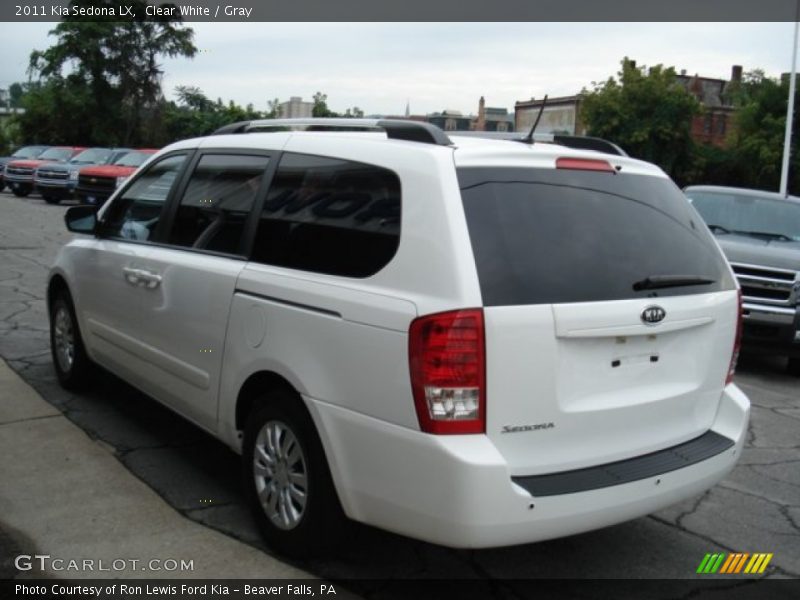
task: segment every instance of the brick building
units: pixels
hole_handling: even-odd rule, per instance
[[[721,146],[725,144],[732,130],[735,108],[732,103],[731,90],[742,82],[742,67],[736,64],[732,67],[730,80],[687,75],[685,69],[677,77],[677,81],[699,101],[703,107],[703,112],[693,118],[691,130],[692,137],[696,142]]]
[[[695,116],[692,121],[691,134],[695,142],[720,146],[724,145],[732,130],[735,108],[732,103],[731,90],[742,82],[742,66],[733,65],[730,80],[687,75],[685,70],[676,76],[677,83],[682,86],[700,102],[703,108],[701,114]],[[570,96],[549,98],[543,112],[537,129],[538,133],[560,133],[574,135],[583,135],[587,133],[580,114],[582,94]],[[532,98],[528,100],[515,102],[515,123],[517,131],[528,131],[535,121],[543,101]]]

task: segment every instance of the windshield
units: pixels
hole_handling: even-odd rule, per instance
[[[103,164],[107,162],[111,155],[111,150],[107,148],[91,148],[80,153],[71,159],[69,163],[80,164]]]
[[[800,241],[800,203],[788,201],[762,196],[755,196],[730,192],[722,192],[694,191],[689,189],[684,192],[692,204],[715,233],[741,233],[756,236],[771,236],[777,239]]]
[[[134,151],[125,155],[116,161],[113,165],[119,166],[138,167],[153,154],[149,153]]]
[[[71,148],[50,148],[39,156],[37,157],[39,160],[60,161],[65,161],[69,159],[73,152]]]
[[[22,148],[21,148],[12,154],[12,158],[27,159],[35,158],[38,156],[46,149],[46,146],[27,146]]]

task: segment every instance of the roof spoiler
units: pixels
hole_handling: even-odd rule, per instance
[[[310,118],[308,119],[267,119],[237,122],[221,127],[212,134],[217,135],[264,132],[293,131],[365,131],[384,130],[388,138],[423,143],[446,146],[451,146],[453,141],[439,128],[429,123],[409,120],[340,118]]]

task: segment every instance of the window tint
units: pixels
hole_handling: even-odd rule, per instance
[[[164,159],[151,166],[128,187],[124,194],[116,198],[105,214],[101,230],[104,235],[142,241],[151,239],[158,223],[166,199],[186,159],[186,155],[175,155]]]
[[[699,294],[735,288],[734,284],[709,232],[674,184],[666,179],[648,176],[539,169],[461,169],[458,176],[484,303],[488,306],[585,302],[647,297]],[[633,290],[633,284],[649,277],[664,275],[693,276],[714,281],[710,284],[654,289]]]
[[[352,277],[368,277],[383,268],[393,257],[399,244],[401,203],[399,178],[389,170],[360,163],[306,155],[284,154],[262,211],[252,257],[254,261],[309,271]]]
[[[251,210],[269,159],[264,156],[226,155],[209,155],[202,156],[194,171],[176,213],[168,243],[180,246],[199,248],[219,252],[235,254],[240,251],[241,240],[247,217]]]

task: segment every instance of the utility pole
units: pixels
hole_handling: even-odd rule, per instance
[[[800,23],[800,0],[796,0],[796,10],[794,28],[794,36],[792,48],[792,62],[790,79],[789,94],[787,105],[787,114],[782,166],[780,185],[780,196],[788,197],[788,175],[793,122],[795,91],[796,62],[798,35],[798,26]]]

